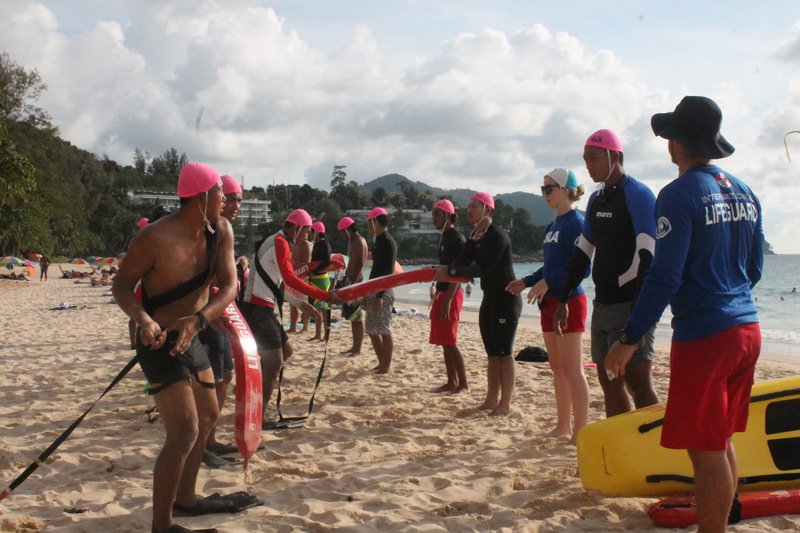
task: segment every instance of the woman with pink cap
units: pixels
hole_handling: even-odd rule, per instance
[[[457,345],[457,337],[460,313],[463,302],[463,292],[459,283],[436,282],[430,314],[431,325],[429,339],[430,344],[442,346],[448,382],[434,390],[434,392],[450,392],[455,393],[470,392],[463,357]],[[447,265],[455,261],[461,254],[465,245],[465,237],[454,227],[457,217],[454,206],[449,199],[440,199],[434,203],[432,210],[433,224],[441,234],[437,250],[439,265]]]
[[[363,281],[363,268],[368,256],[368,248],[366,240],[359,234],[356,223],[351,217],[345,216],[340,219],[337,226],[340,236],[348,242],[348,258],[347,265],[341,286],[349,285]],[[359,303],[353,303],[344,303],[342,307],[342,317],[350,322],[353,341],[351,348],[342,352],[351,356],[361,355],[365,329],[364,322],[364,312]]]
[[[389,373],[393,354],[392,319],[392,312],[394,301],[394,293],[392,288],[369,296],[365,299],[364,306],[366,310],[366,331],[370,338],[379,363],[373,370],[379,374]],[[388,213],[383,207],[374,207],[369,214],[367,223],[374,242],[373,255],[373,264],[369,279],[390,275],[394,272],[394,267],[397,257],[397,246],[393,238],[388,231]]]
[[[475,228],[467,242],[463,252],[459,258],[448,266],[441,266],[435,277],[436,281],[445,281],[448,276],[471,277],[480,277],[483,296],[479,316],[479,325],[484,346],[488,356],[487,393],[485,401],[478,407],[482,410],[489,410],[492,416],[504,416],[509,414],[515,379],[515,362],[512,355],[515,336],[521,309],[520,295],[513,295],[504,289],[515,278],[513,270],[511,243],[507,233],[492,223],[492,216],[495,205],[493,197],[488,192],[479,192],[472,195],[467,207],[467,219]]]
[[[553,328],[552,319],[575,245],[581,233],[584,217],[572,207],[581,197],[584,191],[572,170],[556,168],[545,175],[541,189],[548,206],[556,211],[556,219],[547,226],[544,241],[544,264],[535,273],[511,282],[506,289],[513,294],[518,294],[527,287],[531,287],[528,296],[528,303],[538,303],[541,315],[541,327],[553,376],[557,413],[557,426],[548,433],[547,437],[558,437],[569,436],[574,444],[578,432],[587,422],[589,406],[589,389],[581,361],[583,333],[585,329],[587,313],[587,298],[582,285],[578,286],[568,303],[569,309],[569,321],[561,336],[557,336]]]

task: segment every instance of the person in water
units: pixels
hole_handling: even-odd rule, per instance
[[[587,317],[587,298],[581,284],[576,289],[568,302],[569,320],[560,337],[555,334],[552,321],[574,246],[580,235],[584,217],[572,206],[583,196],[583,189],[572,170],[557,168],[545,175],[541,189],[548,206],[556,211],[556,219],[546,227],[544,242],[544,265],[532,274],[509,284],[506,290],[517,295],[526,287],[532,287],[528,294],[528,303],[538,303],[541,313],[541,326],[548,355],[548,360],[553,376],[557,413],[557,426],[546,435],[552,437],[570,436],[570,442],[574,444],[578,431],[587,424],[589,405],[589,389],[582,363],[582,339]]]
[[[479,326],[483,343],[488,357],[487,390],[486,398],[478,409],[490,411],[491,416],[504,416],[509,414],[515,379],[515,361],[512,355],[514,341],[521,309],[521,298],[506,291],[507,285],[514,280],[511,243],[505,231],[493,224],[492,216],[495,205],[493,197],[487,192],[479,192],[472,195],[467,206],[467,218],[474,228],[460,257],[448,266],[440,266],[435,277],[435,281],[446,281],[448,276],[471,277],[480,277],[483,296],[479,313]]]
[[[233,257],[233,235],[229,221],[220,216],[224,199],[219,174],[210,166],[199,163],[189,163],[180,170],[178,186],[181,208],[178,212],[142,229],[133,241],[114,279],[112,290],[118,306],[137,323],[136,349],[140,366],[152,386],[151,391],[164,424],[166,438],[155,464],[153,480],[153,508],[152,531],[157,533],[190,531],[173,523],[173,509],[191,514],[215,512],[215,500],[199,498],[196,493],[196,480],[209,432],[216,422],[219,410],[207,350],[197,335],[220,315],[235,296],[236,278]],[[142,280],[142,299],[141,304],[134,293],[138,281]],[[208,288],[215,277],[219,291],[211,295]]]
[[[629,371],[628,363],[645,332],[655,324],[669,303],[673,314],[669,388],[660,445],[674,449],[686,449],[693,465],[693,480],[700,533],[725,531],[730,516],[735,518],[735,492],[739,481],[732,435],[746,430],[755,367],[760,353],[761,335],[757,311],[750,292],[762,275],[764,238],[760,201],[746,184],[710,161],[730,156],[735,149],[720,133],[722,112],[713,100],[699,96],[685,96],[672,112],[653,115],[650,122],[654,134],[668,140],[667,149],[679,175],[659,192],[656,207],[658,230],[653,262],[628,320],[607,357],[605,365],[617,382]]]
[[[463,357],[457,345],[457,341],[460,313],[463,302],[463,292],[459,283],[440,282],[433,284],[430,312],[431,325],[429,339],[430,344],[442,346],[447,379],[446,383],[435,389],[434,392],[450,392],[454,393],[469,392],[469,386]],[[465,237],[454,227],[457,220],[455,208],[450,200],[442,199],[434,203],[432,210],[432,219],[434,225],[441,235],[437,250],[439,265],[449,265],[460,256],[465,246]]]

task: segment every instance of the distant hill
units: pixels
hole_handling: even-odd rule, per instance
[[[404,182],[409,183],[420,192],[429,192],[434,196],[450,196],[458,206],[463,207],[468,203],[469,197],[477,191],[469,189],[447,189],[431,186],[421,181],[413,181],[402,175],[394,173],[376,178],[361,185],[362,189],[370,193],[381,186],[388,194],[402,193],[399,184]],[[542,197],[528,192],[516,191],[518,192],[496,194],[495,198],[515,208],[521,208],[528,211],[531,223],[538,226],[544,226],[554,219],[553,211],[547,207],[546,202]]]

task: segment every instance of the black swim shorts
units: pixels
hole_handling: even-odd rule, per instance
[[[254,306],[247,317],[247,321],[259,350],[270,350],[282,348],[288,340],[288,336],[272,308],[264,306]]]
[[[232,356],[232,350],[228,340],[223,333],[222,333],[210,327],[202,331],[198,335],[202,343],[208,347],[208,357],[214,376],[215,382],[219,383],[223,381],[226,375],[233,373],[234,367]]]
[[[505,306],[499,307],[484,302],[481,306],[479,313],[479,326],[482,339],[488,357],[496,357],[511,356],[518,323],[519,311],[512,302],[511,309]]]
[[[188,349],[182,354],[174,356],[168,352],[175,346],[178,336],[178,332],[169,332],[163,345],[156,350],[152,350],[143,345],[137,332],[136,348],[140,366],[149,382],[155,386],[150,390],[150,394],[155,394],[170,385],[184,379],[193,378],[197,379],[198,373],[209,368],[208,347],[203,344],[198,336],[193,339]]]

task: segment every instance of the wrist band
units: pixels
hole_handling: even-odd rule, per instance
[[[208,327],[209,323],[207,318],[201,311],[197,311],[195,314],[198,318],[200,325],[200,330],[204,330]]]

